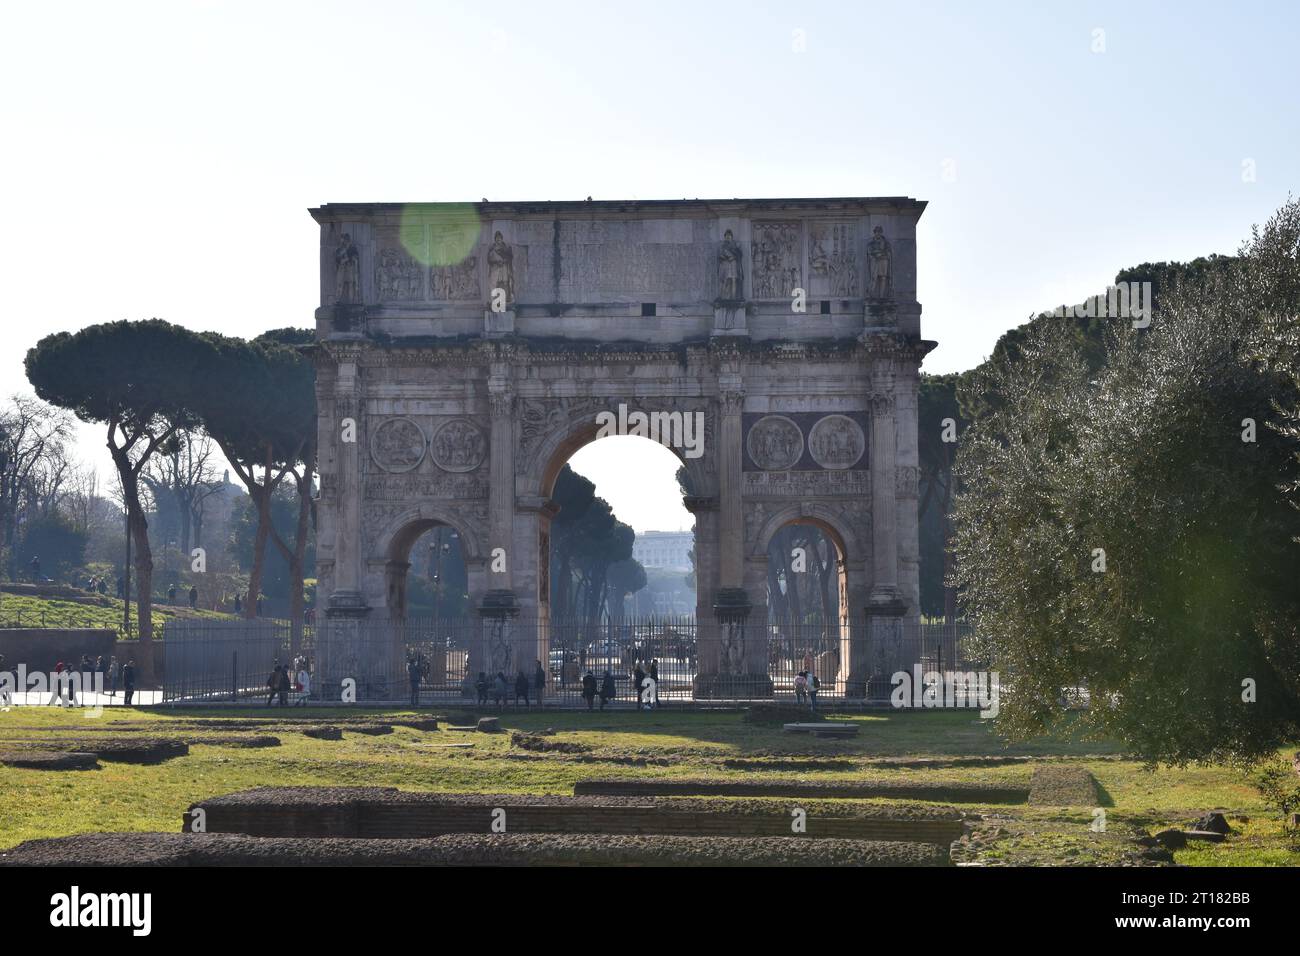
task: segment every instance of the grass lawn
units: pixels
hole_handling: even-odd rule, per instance
[[[1285,845],[1280,821],[1269,814],[1256,791],[1238,771],[1223,766],[1149,770],[1104,743],[1052,739],[1007,747],[986,722],[963,712],[900,712],[846,717],[862,725],[858,738],[824,741],[748,724],[736,713],[667,711],[648,713],[506,712],[501,723],[511,730],[555,729],[555,741],[575,741],[591,748],[590,757],[651,757],[667,759],[667,766],[581,762],[565,754],[540,754],[511,749],[509,736],[396,728],[391,735],[375,737],[346,733],[343,741],[314,740],[295,732],[264,728],[254,732],[279,736],[283,745],[259,750],[194,744],[189,755],[150,767],[101,762],[101,770],[70,771],[0,769],[0,848],[33,838],[91,831],[177,831],[183,810],[202,798],[261,785],[386,785],[417,791],[570,794],[576,779],[613,776],[734,778],[756,774],[723,766],[725,757],[825,756],[850,761],[852,768],[814,771],[760,771],[764,779],[881,780],[931,779],[1028,785],[1032,763],[925,767],[881,763],[891,757],[1029,756],[1089,768],[1100,783],[1106,832],[1093,832],[1094,809],[1017,805],[961,806],[981,818],[953,858],[972,863],[1105,864],[1131,862],[1137,849],[1129,837],[1188,822],[1208,809],[1222,810],[1239,833],[1224,844],[1177,851],[1176,862],[1193,865],[1300,865],[1300,854]],[[109,709],[97,720],[54,708],[31,707],[0,713],[0,751],[7,741],[98,735],[120,720],[149,721],[148,736],[191,736],[232,731],[183,729],[176,722],[201,717],[284,716],[280,710],[173,711]],[[288,718],[395,713],[329,709],[294,709]],[[452,743],[473,743],[472,750],[449,748]]]
[[[84,601],[77,601],[10,593],[0,593],[0,623],[7,627],[40,627],[103,628],[121,631],[123,622],[124,602],[118,598],[86,594]],[[156,638],[161,636],[158,629],[168,621],[181,618],[192,619],[234,620],[233,615],[205,610],[155,604],[151,612]],[[131,611],[131,619],[133,630],[137,625],[137,610],[133,599]]]

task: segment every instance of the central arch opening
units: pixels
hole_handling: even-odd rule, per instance
[[[656,693],[663,697],[689,694],[695,655],[695,576],[694,519],[682,503],[689,481],[683,460],[667,447],[649,439],[635,436],[611,436],[587,441],[560,455],[548,493],[551,515],[541,529],[539,547],[539,601],[546,609],[551,674],[560,687],[578,686],[588,673],[603,684],[607,673],[622,698],[634,695],[638,665],[644,675],[657,674]]]

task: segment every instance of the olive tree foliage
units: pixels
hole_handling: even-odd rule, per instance
[[[1149,329],[1135,330],[1127,319],[1111,320],[1103,337],[1105,360],[1098,366],[1067,324],[1038,323],[1028,331],[1017,356],[1002,355],[973,371],[964,386],[985,396],[984,409],[962,437],[955,467],[959,489],[954,505],[956,576],[965,607],[1004,686],[998,728],[1014,738],[1057,728],[1071,688],[1086,686],[1091,705],[1078,716],[1085,731],[1119,740],[1150,761],[1257,760],[1300,734],[1300,588],[1296,588],[1300,515],[1278,487],[1293,473],[1294,437],[1261,426],[1275,408],[1297,408],[1297,380],[1258,362],[1254,353],[1271,315],[1296,312],[1295,243],[1267,230],[1244,248],[1238,263],[1211,276],[1166,288]]]

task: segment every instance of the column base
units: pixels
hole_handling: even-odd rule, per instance
[[[767,674],[698,674],[693,680],[693,695],[696,700],[731,700],[768,699],[774,697],[774,683]]]
[[[713,609],[721,623],[737,623],[744,622],[748,617],[752,609],[752,605],[749,599],[748,593],[744,588],[736,587],[724,587],[717,590]]]
[[[491,310],[484,310],[484,334],[489,337],[496,336],[512,335],[515,331],[516,312],[511,309],[501,312],[495,312]]]
[[[356,619],[363,618],[368,615],[371,609],[366,603],[365,597],[361,592],[353,590],[337,590],[330,595],[326,608],[326,617],[331,618]]]
[[[521,612],[517,597],[512,589],[491,589],[484,594],[483,601],[478,610],[481,616],[494,618],[501,617],[516,617]]]

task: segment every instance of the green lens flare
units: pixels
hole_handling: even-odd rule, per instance
[[[471,254],[477,243],[483,226],[473,205],[461,203],[440,204],[409,204],[403,208],[399,234],[402,246],[415,260],[426,266],[435,267],[455,266],[461,263]]]

